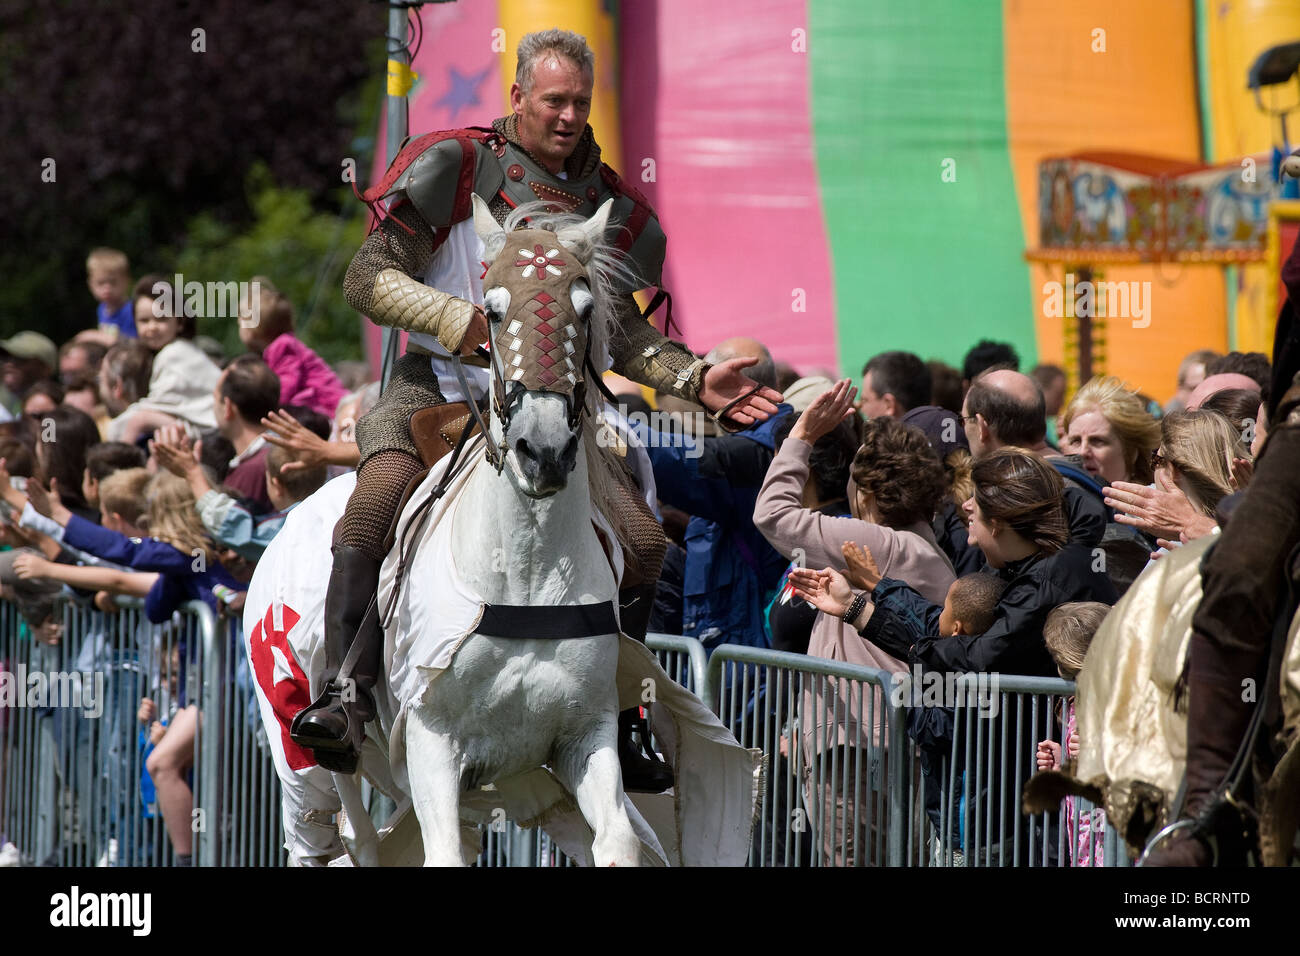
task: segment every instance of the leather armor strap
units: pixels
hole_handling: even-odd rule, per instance
[[[554,640],[599,636],[620,633],[613,601],[596,604],[548,606],[485,604],[482,615],[474,633],[486,636]]]

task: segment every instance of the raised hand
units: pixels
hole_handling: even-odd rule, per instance
[[[28,498],[34,509],[39,513],[61,525],[66,526],[72,514],[70,510],[63,505],[59,491],[57,478],[50,478],[50,487],[48,491],[35,479],[29,479],[27,485]]]
[[[857,390],[850,379],[846,378],[838,382],[831,388],[817,396],[809,406],[799,417],[791,431],[791,435],[811,444],[832,431],[842,422],[854,414],[854,400]]]
[[[330,463],[329,444],[284,411],[272,412],[262,419],[262,425],[268,429],[263,435],[268,442],[292,452],[296,460],[284,463],[280,473],[285,474]]]
[[[1135,527],[1154,536],[1171,539],[1176,538],[1182,529],[1195,523],[1200,515],[1184,494],[1163,470],[1156,473],[1156,488],[1129,482],[1116,482],[1103,489],[1105,504],[1116,511],[1115,522]]]
[[[870,550],[851,541],[846,541],[842,546],[842,553],[848,566],[845,574],[852,586],[872,592],[881,579],[882,575]]]
[[[831,568],[819,570],[803,568],[794,568],[789,575],[789,581],[801,598],[825,613],[838,617],[843,615],[853,600],[853,593],[848,581],[842,574]]]

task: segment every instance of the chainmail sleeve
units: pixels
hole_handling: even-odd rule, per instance
[[[412,204],[404,202],[396,206],[359,248],[344,277],[344,293],[349,304],[378,324],[436,336],[445,349],[456,353],[474,313],[474,304],[430,287],[417,278],[427,266],[434,250],[433,230]],[[411,234],[394,220],[394,216],[411,229]]]
[[[615,306],[617,329],[611,337],[610,348],[613,371],[632,380],[663,392],[698,403],[698,393],[709,365],[683,345],[668,338],[642,317],[634,298],[630,294],[619,297]]]

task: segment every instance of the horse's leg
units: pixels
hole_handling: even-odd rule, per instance
[[[411,798],[423,838],[426,866],[463,866],[460,827],[460,798],[461,770],[458,749],[449,736],[434,731],[425,724],[417,707],[410,712],[406,724],[406,759]]]
[[[593,861],[595,866],[639,866],[640,844],[626,811],[621,768],[616,749],[617,733],[616,715],[611,711],[600,715],[598,722],[583,735],[557,753],[554,768],[562,781],[574,793],[581,811],[594,832]]]
[[[347,822],[351,831],[350,835],[341,834],[360,867],[375,867],[379,866],[378,833],[362,798],[361,785],[361,771],[354,774],[350,775],[334,773],[333,779],[347,818]]]

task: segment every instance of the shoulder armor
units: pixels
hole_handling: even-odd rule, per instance
[[[623,180],[608,166],[602,163],[600,169],[601,180],[615,198],[611,219],[616,219],[621,225],[615,240],[616,247],[626,255],[634,269],[647,286],[657,286],[661,284],[663,266],[666,250],[666,237],[652,207],[641,193]]]
[[[397,155],[382,180],[362,195],[363,200],[372,201],[401,195],[410,200],[424,219],[434,228],[446,227],[469,217],[472,211],[470,195],[477,192],[485,201],[490,201],[501,186],[503,176],[495,151],[505,143],[494,130],[469,128],[429,133],[408,142]]]

